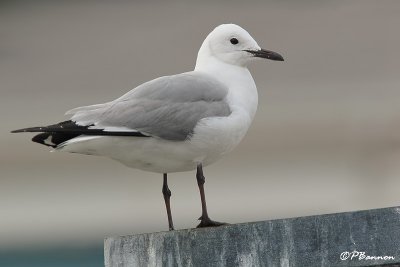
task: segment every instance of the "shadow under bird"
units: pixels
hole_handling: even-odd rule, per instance
[[[258,97],[256,85],[247,67],[248,63],[260,58],[283,61],[283,57],[277,53],[261,48],[246,30],[235,24],[224,24],[215,28],[205,39],[199,50],[194,71],[168,76],[160,77],[140,85],[115,100],[106,103],[75,108],[65,113],[72,115],[70,120],[47,126],[27,128],[13,131],[13,133],[26,132],[39,132],[32,141],[51,147],[58,151],[110,157],[130,167],[163,174],[162,192],[164,197],[170,230],[174,229],[170,205],[171,192],[167,183],[167,173],[196,170],[196,176],[201,198],[202,210],[199,227],[218,226],[224,224],[210,219],[207,210],[204,189],[205,178],[203,172],[203,167],[213,163],[235,148],[245,135],[255,115],[258,103]]]

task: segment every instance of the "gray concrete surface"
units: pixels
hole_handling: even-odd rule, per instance
[[[310,266],[375,266],[383,264],[389,266],[400,263],[400,207],[387,208],[313,216],[230,225],[221,227],[204,229],[191,229],[116,237],[105,238],[105,267],[151,266]],[[384,257],[382,259],[372,257]]]

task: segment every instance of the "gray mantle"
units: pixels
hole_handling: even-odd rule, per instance
[[[400,266],[395,264],[400,264],[400,206],[380,209],[313,216],[247,223],[235,224],[219,227],[200,229],[191,229],[116,237],[105,238],[105,267],[158,266],[291,266],[375,266],[379,265],[392,266]]]

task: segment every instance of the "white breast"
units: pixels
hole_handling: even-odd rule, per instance
[[[208,118],[201,120],[194,130],[194,134],[190,142],[200,150],[204,149],[201,154],[201,158],[196,159],[206,165],[212,163],[234,149],[238,145],[245,135],[253,119],[257,109],[258,101],[258,96],[256,86],[252,77],[247,68],[230,65],[222,62],[216,62],[211,68],[209,64],[205,72],[217,79],[229,88],[229,92],[227,96],[227,100],[232,112],[230,116],[226,117],[212,118]],[[219,72],[218,69],[223,69],[223,72]]]

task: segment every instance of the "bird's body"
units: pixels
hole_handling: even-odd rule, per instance
[[[148,138],[124,136],[82,136],[73,138],[56,148],[57,151],[61,151],[110,157],[130,167],[152,172],[165,173],[188,171],[195,169],[200,162],[205,166],[215,162],[238,145],[246,133],[254,117],[257,106],[257,92],[255,84],[249,71],[244,68],[233,68],[232,74],[216,77],[211,73],[206,73],[202,71],[195,71],[183,74],[188,77],[206,77],[210,80],[215,79],[215,84],[219,83],[225,85],[227,92],[222,101],[227,104],[230,113],[225,116],[213,116],[200,119],[193,128],[190,138],[182,140],[168,140],[156,136]],[[229,79],[229,77],[235,77],[240,79]],[[172,77],[162,77],[167,80]],[[75,115],[79,116],[79,110]],[[190,91],[193,87],[188,87]],[[83,112],[88,112],[84,108]]]
[[[167,185],[167,173],[189,171],[197,168],[197,179],[202,200],[202,214],[200,226],[219,225],[208,218],[203,187],[204,179],[202,167],[213,163],[234,149],[245,135],[255,115],[258,102],[257,87],[246,65],[254,59],[258,57],[280,61],[284,59],[277,53],[261,49],[251,36],[242,28],[233,24],[225,24],[217,27],[205,39],[199,51],[194,71],[158,78],[140,85],[113,101],[74,109],[66,113],[72,115],[71,120],[50,126],[21,129],[13,132],[42,132],[33,138],[33,141],[53,147],[57,151],[103,156],[111,158],[133,168],[164,174],[163,194],[166,202],[170,229],[173,229],[172,220],[169,204],[170,192]]]

